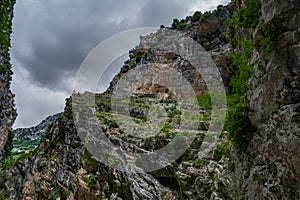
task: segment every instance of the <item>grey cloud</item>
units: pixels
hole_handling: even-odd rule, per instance
[[[60,90],[68,91],[70,87],[63,84],[66,76],[73,77],[78,69],[81,63],[90,50],[103,40],[111,35],[134,27],[153,26],[158,26],[161,24],[165,24],[169,25],[174,17],[185,16],[190,7],[190,3],[184,1],[174,0],[163,1],[159,0],[147,0],[143,1],[137,0],[121,0],[115,1],[93,0],[86,1],[76,0],[52,1],[40,1],[28,0],[16,5],[16,9],[13,42],[13,55],[29,73],[29,80],[35,84],[53,91]],[[24,54],[23,49],[19,46],[27,46],[30,53]]]
[[[33,85],[31,85],[22,78],[18,76],[15,76],[15,82],[12,88],[16,95],[15,101],[16,99],[17,109],[18,115],[16,123],[13,127],[27,127],[37,125],[41,120],[50,115],[56,113],[61,112],[63,109],[65,104],[64,99],[68,94],[63,92],[53,92],[47,89],[38,87]]]
[[[150,0],[147,1],[147,2],[142,9],[141,13],[142,13],[143,17],[141,23],[142,24],[146,24],[152,26],[158,26],[162,24],[166,26],[168,26],[172,23],[172,19],[174,18],[183,17],[187,15],[190,7],[190,3],[187,1],[183,2],[174,0],[172,1]]]
[[[101,21],[105,18],[107,12],[101,12],[106,10],[105,5],[99,6],[91,6],[102,8],[100,12],[89,12],[85,9],[80,9],[84,6],[82,2],[75,2],[65,1],[60,5],[53,5],[52,1],[48,1],[38,10],[45,11],[44,8],[47,8],[45,14],[37,12],[27,17],[24,13],[19,13],[26,16],[18,17],[18,7],[17,6],[15,20],[17,24],[15,27],[13,41],[13,55],[29,73],[29,78],[33,83],[54,91],[59,90],[63,90],[67,91],[70,87],[62,85],[66,76],[73,77],[84,58],[93,47],[110,35],[125,29],[126,25],[116,25],[111,22]],[[23,49],[18,46],[27,46],[31,53],[22,53]],[[72,8],[67,8],[66,2],[72,3]],[[32,28],[26,28],[23,30],[23,26],[32,26]],[[99,1],[90,1],[93,2],[101,2]]]

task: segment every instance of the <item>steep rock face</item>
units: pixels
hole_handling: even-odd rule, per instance
[[[63,116],[58,119],[49,130],[52,134],[47,134],[45,138],[38,147],[38,154],[31,159],[32,165],[27,168],[26,174],[27,174],[24,180],[24,185],[18,186],[22,188],[22,190],[18,196],[22,199],[50,199],[52,195],[59,192],[60,196],[64,197],[67,195],[73,196],[73,191],[77,191],[77,178],[76,174],[80,168],[80,159],[82,155],[82,146],[80,140],[72,133],[76,132],[72,123],[71,118],[72,113],[69,108],[66,108]],[[56,192],[57,188],[61,188],[61,189]]]
[[[63,199],[97,199],[101,198],[118,199],[186,199],[208,198],[211,194],[214,183],[211,179],[223,169],[222,165],[212,160],[213,155],[211,151],[204,161],[199,159],[200,148],[204,135],[199,131],[206,131],[208,125],[206,121],[202,121],[191,149],[187,151],[185,155],[165,169],[151,173],[129,173],[120,171],[103,164],[86,150],[79,138],[75,129],[71,106],[71,99],[69,99],[63,114],[54,124],[48,132],[35,152],[31,153],[27,159],[19,161],[13,168],[9,168],[4,171],[5,174],[10,174],[15,178],[3,177],[5,185],[2,189],[1,193],[12,199],[55,199],[59,197]],[[202,78],[184,58],[156,49],[145,50],[140,47],[130,52],[130,59],[126,61],[119,74],[115,77],[106,93],[96,97],[97,115],[106,133],[112,142],[129,151],[148,152],[165,146],[171,139],[177,128],[176,124],[179,119],[175,111],[177,110],[172,91],[168,91],[162,86],[154,84],[146,84],[132,92],[137,96],[142,96],[142,102],[151,101],[152,95],[158,95],[158,99],[163,99],[168,101],[166,109],[171,117],[168,121],[173,128],[166,128],[157,135],[144,134],[151,137],[132,136],[125,134],[115,121],[110,111],[110,94],[121,76],[137,65],[159,61],[169,68],[173,67],[183,73],[198,94],[204,94],[208,92]],[[211,16],[202,23],[187,27],[187,33],[196,39],[203,41],[203,46],[209,49],[218,67],[223,69],[224,74],[228,75],[230,71],[226,56],[230,48],[225,44],[224,33],[224,19],[232,14],[231,6],[225,8],[218,13]],[[148,125],[152,122],[143,121],[144,115],[140,113],[140,102],[132,101],[134,109],[132,115],[137,123]],[[108,158],[108,162],[112,163],[122,161],[122,158],[113,158]],[[141,44],[147,39],[151,40],[152,36],[142,39]],[[205,30],[202,34],[200,26]],[[206,111],[202,109],[202,116]],[[196,27],[198,32],[193,32]],[[20,174],[14,177],[13,174]]]
[[[69,99],[63,116],[56,121],[49,131],[46,137],[42,142],[37,150],[38,154],[33,156],[32,158],[28,158],[32,165],[23,168],[25,176],[22,185],[15,180],[7,181],[10,192],[15,188],[20,188],[9,194],[11,199],[55,199],[59,197],[63,199],[84,199],[88,200],[93,199],[106,198],[117,199],[115,198],[130,199],[158,199],[162,191],[167,196],[172,198],[173,194],[169,189],[161,185],[148,174],[128,174],[109,167],[101,163],[85,149],[79,137],[75,134],[76,132],[72,118],[73,118],[71,104],[71,99]],[[13,174],[18,172],[12,171],[7,172]],[[19,169],[23,163],[18,163]]]
[[[219,70],[223,80],[226,91],[229,93],[230,89],[229,85],[230,79],[234,72],[229,63],[227,56],[230,50],[230,48],[226,40],[226,28],[224,23],[225,19],[231,16],[235,8],[231,3],[230,5],[226,6],[221,10],[214,14],[210,15],[207,19],[202,22],[198,22],[192,23],[183,30],[182,31],[186,36],[190,37],[199,43],[211,56]],[[189,62],[179,56],[172,53],[168,53],[159,49],[151,49],[147,53],[147,44],[153,44],[161,42],[160,39],[160,35],[163,30],[158,30],[158,33],[152,34],[141,38],[141,41],[137,48],[134,49],[129,52],[130,55],[139,54],[138,58],[134,57],[124,63],[119,74],[113,78],[108,89],[107,89],[106,93],[110,94],[124,73],[127,73],[132,67],[132,63],[142,64],[159,62],[157,63],[169,64],[172,68],[174,64],[180,73],[184,72],[183,74],[198,94],[202,94],[207,93],[207,88],[200,74],[197,74]]]
[[[282,1],[284,0],[261,0],[262,4],[262,14],[263,18],[266,23],[271,23],[275,28],[276,26],[276,32],[281,33],[283,33],[287,31],[292,31],[298,28],[300,24],[300,19],[299,10],[300,2],[296,0]]]
[[[16,111],[14,108],[14,104],[13,95],[10,89],[10,84],[12,73],[11,69],[9,49],[10,45],[10,36],[12,29],[11,22],[12,24],[13,11],[14,1],[0,1],[0,24],[1,28],[0,39],[0,108],[0,155],[7,140],[7,137],[11,128],[12,127],[16,117]]]
[[[262,0],[262,13],[264,21],[270,24],[275,31],[275,39],[276,47],[273,52],[268,55],[261,55],[255,51],[251,63],[261,63],[261,66],[256,68],[254,77],[249,80],[249,89],[247,93],[250,109],[249,116],[252,123],[258,129],[248,147],[246,159],[242,159],[243,161],[236,161],[236,166],[240,182],[245,189],[242,195],[250,199],[300,199],[300,161],[299,157],[300,149],[300,113],[300,77],[300,48],[299,43],[300,39],[299,16],[300,18],[299,1],[266,1]],[[244,176],[248,178],[240,178]]]
[[[254,77],[247,82],[249,87],[247,95],[250,107],[249,117],[252,123],[257,129],[245,152],[237,154],[233,150],[228,158],[224,157],[220,158],[212,151],[205,156],[200,158],[200,149],[207,126],[207,122],[203,120],[196,138],[184,155],[167,167],[150,173],[142,173],[134,174],[123,172],[103,164],[85,148],[76,133],[71,105],[72,99],[68,99],[64,113],[54,124],[44,138],[37,150],[26,159],[19,161],[13,168],[7,168],[5,172],[8,176],[0,176],[1,193],[12,199],[106,199],[249,199],[299,199],[299,99],[299,28],[287,22],[284,16],[289,15],[299,17],[294,7],[290,7],[289,3],[296,5],[296,1],[278,3],[276,0],[270,9],[268,2],[262,1],[263,14],[265,21],[273,25],[275,29],[279,30],[276,36],[276,49],[267,56],[254,53],[250,64],[256,67]],[[170,141],[175,131],[179,131],[175,123],[178,119],[174,93],[160,85],[152,84],[146,84],[134,91],[135,97],[143,97],[131,102],[132,113],[135,123],[148,126],[142,105],[152,101],[153,95],[168,102],[168,114],[173,117],[169,123],[174,129],[167,127],[159,134],[144,138],[143,130],[139,131],[142,135],[132,136],[125,133],[115,120],[117,113],[110,113],[110,97],[115,86],[122,76],[134,67],[140,64],[159,61],[168,67],[173,66],[185,73],[190,82],[196,84],[192,87],[204,95],[207,91],[201,77],[195,74],[191,65],[179,56],[155,49],[146,50],[140,47],[130,51],[130,59],[126,61],[120,72],[113,80],[107,92],[96,96],[96,108],[90,112],[95,112],[107,137],[115,144],[128,151],[146,152],[154,150],[163,146]],[[204,46],[211,54],[218,67],[227,86],[233,71],[228,64],[227,55],[230,49],[225,40],[225,28],[222,20],[231,15],[233,9],[229,6],[218,13],[209,17],[206,21],[186,27],[185,31]],[[108,157],[107,162],[111,164],[120,162],[124,158]],[[258,69],[256,62],[262,64]],[[144,41],[153,37],[144,37]],[[207,114],[204,108],[201,114]],[[278,24],[278,19],[284,20]],[[230,93],[230,86],[226,89]],[[254,35],[259,31],[255,30]]]
[[[14,167],[2,169],[2,175],[0,180],[1,184],[1,194],[9,199],[51,199],[58,192],[55,190],[59,187],[63,189],[58,193],[65,198],[65,192],[72,196],[72,191],[76,190],[76,172],[79,170],[82,144],[74,134],[75,130],[70,117],[70,111],[66,108],[64,115],[59,118],[48,131],[52,134],[47,134],[38,147],[34,152],[30,152],[26,157],[15,163]]]
[[[226,43],[227,45],[226,36],[226,32],[227,28],[226,28],[224,23],[225,19],[231,16],[235,8],[235,6],[231,4],[227,6],[214,15],[209,16],[204,22],[195,23],[190,26],[188,26],[186,31],[188,35],[198,42],[208,51],[212,50],[225,45]]]

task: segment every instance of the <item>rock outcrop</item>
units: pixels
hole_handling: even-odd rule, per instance
[[[0,158],[3,151],[3,149],[6,143],[10,130],[13,125],[17,115],[16,111],[14,108],[14,96],[10,89],[10,85],[12,74],[9,49],[10,47],[10,35],[12,31],[12,22],[14,1],[5,0],[0,2],[0,24],[1,28],[0,37]]]
[[[247,155],[243,162],[236,162],[236,169],[243,173],[238,173],[238,177],[248,177],[246,178],[241,178],[240,182],[245,189],[243,195],[249,199],[300,199],[300,161],[299,156],[294,156],[300,154],[300,70],[300,1],[266,1],[262,0],[262,12],[263,20],[270,25],[275,32],[275,49],[268,55],[262,55],[256,52],[253,55],[251,63],[261,63],[261,66],[255,68],[254,77],[249,80],[249,89],[247,93],[250,109],[249,116],[252,123],[257,129],[248,147],[245,155]]]

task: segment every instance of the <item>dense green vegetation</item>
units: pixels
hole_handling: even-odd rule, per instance
[[[9,13],[9,12],[12,7],[10,6],[14,5],[15,1],[13,0],[2,0],[0,4],[0,47],[2,50],[1,52],[2,56],[9,57],[10,38],[11,30],[12,25],[11,16]],[[9,61],[6,61],[2,64],[4,65],[0,65],[0,74],[6,74],[8,71],[11,75],[12,74],[11,67],[11,65]]]
[[[86,183],[90,190],[93,191],[97,189],[97,176],[93,174],[89,174],[89,176],[87,180],[86,178]]]
[[[134,53],[136,54],[130,54],[129,58],[130,56],[130,59],[134,59],[135,58],[136,59],[136,63],[138,63],[142,60],[141,59],[145,57],[145,53],[141,51],[138,52]]]
[[[6,75],[6,79],[10,82],[11,80],[11,76],[13,73],[11,69],[10,56],[9,50],[10,44],[10,35],[12,31],[12,17],[11,12],[15,3],[15,0],[2,0],[0,3],[0,50],[1,48],[0,55],[1,59],[0,68],[0,75]],[[10,109],[12,110],[6,112],[5,114],[7,117],[11,117],[15,118],[17,116],[17,112],[15,108]],[[0,111],[2,111],[2,105],[0,105]]]
[[[247,28],[255,28],[258,23],[256,19],[252,19],[253,16],[244,8],[241,8],[234,12],[232,18],[226,20],[226,24],[229,28],[228,36],[227,37],[230,43],[234,47],[238,50],[230,52],[229,57],[233,65],[236,69],[236,73],[231,79],[232,95],[227,97],[228,109],[228,114],[226,118],[224,130],[228,131],[228,136],[231,141],[236,148],[243,148],[246,144],[246,138],[249,133],[249,128],[251,125],[247,115],[247,102],[245,98],[247,86],[246,81],[251,77],[252,73],[252,67],[248,66],[249,61],[254,49],[252,38],[248,39],[244,39],[242,35],[239,34],[240,30],[250,18],[251,23],[247,24]],[[256,0],[247,1],[247,8],[257,13],[260,10]],[[237,33],[238,37],[235,37]]]
[[[7,141],[5,145],[4,146],[2,154],[2,158],[1,163],[5,163],[6,161],[4,160],[11,159],[12,153],[11,155],[11,151],[13,148],[13,143],[14,133],[11,131],[10,130],[7,137]]]
[[[201,11],[197,11],[191,16],[186,17],[185,19],[180,19],[182,20],[176,19],[178,18],[173,19],[173,21],[171,25],[171,29],[178,30],[178,31],[183,30],[187,27],[189,26],[189,21],[193,23],[199,22],[203,22],[204,21],[210,16],[213,14],[217,13],[223,9],[223,6],[221,5],[219,5],[216,10],[212,11],[207,11],[203,13]],[[164,28],[164,26],[162,24],[160,28]]]
[[[14,0],[2,0],[0,6],[0,11],[1,9],[0,16],[0,31],[1,29],[0,36],[0,44],[3,49],[3,47],[6,49],[10,47],[10,38],[9,36],[11,32],[12,23],[11,21],[11,17],[8,12],[11,7],[15,2]]]
[[[37,153],[35,149],[32,149],[30,150],[26,153],[27,152],[20,152],[20,154],[18,154],[16,158],[14,158],[12,157],[16,155],[15,154],[11,154],[11,156],[7,157],[8,158],[2,160],[1,170],[2,169],[6,169],[15,165],[20,161],[32,156]]]
[[[59,189],[60,188],[54,188],[50,193],[48,197],[48,198],[52,200],[56,200],[56,199],[61,197],[61,193]]]
[[[40,141],[38,140],[12,140],[13,147],[18,149],[18,151],[12,151],[11,153],[12,159],[16,160],[19,159],[23,157],[27,157],[27,154],[34,151],[37,146],[39,145]]]
[[[228,136],[233,145],[238,149],[246,148],[247,142],[251,136],[252,127],[247,114],[248,108],[248,103],[246,99],[247,81],[253,74],[253,67],[249,66],[249,62],[255,48],[262,54],[266,54],[271,52],[274,45],[273,42],[273,35],[272,35],[269,27],[263,23],[261,17],[260,2],[257,0],[246,0],[246,8],[239,8],[233,13],[232,18],[227,19],[225,22],[228,28],[227,38],[231,46],[235,48],[235,50],[231,51],[229,55],[232,65],[236,70],[235,74],[231,79],[232,94],[227,97],[228,107],[228,115],[227,115],[224,128],[228,132]],[[254,46],[254,41],[253,32],[257,27],[261,30],[263,36],[257,41],[258,45]]]
[[[261,20],[260,19],[259,26],[259,30],[260,30],[256,36],[255,41],[256,39],[257,47],[258,51],[263,55],[266,55],[272,52],[272,51],[275,47],[274,39],[275,35],[271,28],[267,25]]]
[[[265,24],[262,19],[261,15],[261,11],[260,7],[261,7],[259,0],[246,0],[246,8],[241,8],[237,4],[237,10],[233,13],[232,17],[225,20],[225,24],[228,28],[227,39],[233,48],[240,48],[244,39],[252,39],[250,40],[256,39],[256,49],[262,54],[267,54],[271,52],[274,47],[274,35],[272,30],[270,26]],[[258,27],[258,31],[256,37],[257,38],[253,38],[254,29]]]
[[[35,148],[33,148],[39,144],[39,141],[25,140],[13,140],[14,136],[14,133],[11,131],[10,130],[7,139],[7,141],[4,147],[4,150],[2,154],[1,164],[1,168],[4,169],[8,168],[14,165],[21,160],[23,160],[35,153]],[[22,147],[24,147],[23,151],[17,152],[12,152],[14,145],[24,146]]]
[[[108,126],[111,130],[111,128],[119,128],[118,121],[117,120],[113,120],[108,123]]]
[[[1,59],[0,70],[0,75],[8,75],[7,77],[10,82],[12,73],[10,59],[9,49],[10,45],[10,35],[12,31],[12,17],[11,12],[12,14],[13,5],[15,4],[15,0],[2,0],[0,3],[0,50],[1,48],[0,55]],[[12,131],[8,131],[7,141],[4,147],[1,157],[1,168],[5,168],[13,163],[11,151],[13,147],[13,142],[14,134]],[[16,109],[12,108],[12,109],[4,114],[8,117],[16,117],[17,115]],[[0,108],[2,112],[2,104]]]
[[[211,98],[210,94],[206,94],[204,95],[198,95],[196,96],[199,106],[204,109],[207,110],[207,111],[212,109],[211,104]]]
[[[35,145],[39,145],[40,141],[38,140],[13,140],[13,145],[26,146]]]

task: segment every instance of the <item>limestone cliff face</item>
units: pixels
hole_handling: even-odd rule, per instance
[[[271,25],[275,31],[275,40],[276,48],[267,56],[261,55],[255,51],[251,63],[258,61],[263,65],[255,69],[255,76],[249,80],[249,89],[247,93],[250,109],[249,115],[252,123],[258,129],[248,147],[246,159],[236,165],[237,169],[243,171],[246,178],[240,179],[245,192],[243,195],[250,199],[300,199],[300,161],[299,157],[300,151],[300,69],[300,18],[299,1],[280,1],[274,0],[268,1],[262,0],[262,12],[263,20]],[[238,175],[242,178],[242,172]]]
[[[227,57],[230,48],[226,39],[226,28],[224,23],[225,19],[231,16],[235,8],[235,5],[228,5],[214,14],[211,15],[203,21],[192,23],[188,20],[185,22],[189,24],[182,32],[196,41],[209,53],[219,70],[223,79],[227,91],[229,94],[229,86],[230,78],[233,74],[233,69],[229,67],[229,60]],[[172,53],[168,53],[158,48],[156,49],[153,48],[148,51],[147,43],[153,44],[161,42],[160,40],[160,36],[164,30],[158,30],[158,32],[141,38],[140,44],[128,53],[133,57],[125,62],[119,74],[115,76],[106,92],[107,93],[111,93],[117,83],[120,79],[122,75],[126,73],[131,69],[133,65],[152,63],[156,62],[166,64],[177,69],[180,73],[184,72],[183,74],[192,86],[196,93],[201,94],[207,93],[207,88],[201,76],[196,73],[191,64],[179,56]],[[133,55],[139,55],[136,57]]]
[[[10,90],[10,84],[12,73],[11,67],[9,50],[10,44],[10,36],[12,29],[12,22],[14,1],[5,0],[0,2],[0,14],[1,12],[0,19],[1,30],[0,37],[0,154],[1,154],[7,139],[10,130],[15,120],[16,116],[16,111],[14,108],[14,101],[12,92]]]

